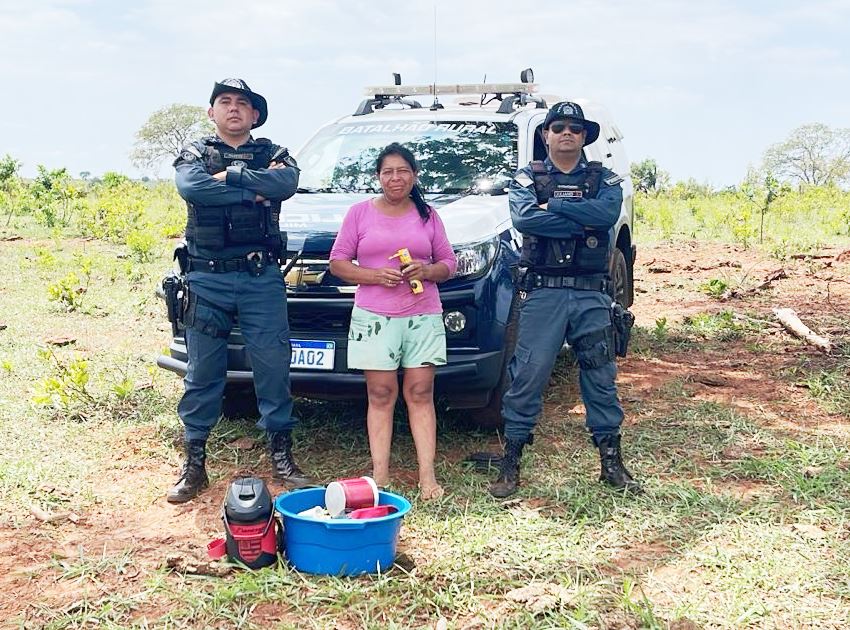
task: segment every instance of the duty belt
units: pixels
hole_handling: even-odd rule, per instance
[[[250,252],[241,257],[229,259],[209,259],[194,257],[189,258],[188,270],[193,271],[217,273],[235,272],[242,272],[246,271],[258,276],[265,267],[270,265],[275,259],[269,252],[261,251]]]
[[[606,279],[598,277],[570,276],[549,276],[531,272],[527,276],[526,286],[525,290],[530,290],[536,288],[572,288],[581,290],[606,291],[608,284]]]

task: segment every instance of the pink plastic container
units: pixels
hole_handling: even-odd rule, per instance
[[[332,517],[340,516],[347,510],[354,510],[376,506],[378,502],[378,488],[372,477],[364,476],[362,477],[341,479],[328,484],[325,494],[325,506]]]

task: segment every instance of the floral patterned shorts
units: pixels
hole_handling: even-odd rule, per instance
[[[375,314],[355,306],[352,312],[351,323],[348,338],[347,360],[349,368],[364,370],[396,370],[400,366],[406,368],[443,365],[447,363],[445,332],[442,316],[438,314],[430,314],[396,317],[391,317]]]

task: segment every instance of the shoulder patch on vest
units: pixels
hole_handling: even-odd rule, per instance
[[[533,180],[525,173],[521,172],[515,177],[515,181],[523,187],[526,188],[533,184]]]
[[[622,182],[624,178],[614,172],[613,174],[603,180],[607,186],[613,186]]]
[[[187,145],[181,155],[186,161],[191,161],[197,158],[201,158],[202,154],[199,149],[192,145]]]

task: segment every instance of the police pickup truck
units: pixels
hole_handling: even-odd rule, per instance
[[[469,418],[481,426],[500,426],[501,397],[507,381],[506,370],[516,338],[517,315],[511,269],[518,262],[519,235],[511,225],[506,189],[517,168],[546,155],[542,127],[549,104],[565,98],[537,96],[534,82],[510,84],[430,85],[396,85],[367,88],[367,96],[351,114],[323,126],[296,155],[301,171],[299,192],[282,206],[281,227],[288,235],[285,273],[292,344],[291,373],[293,395],[319,399],[346,399],[366,397],[364,375],[346,366],[347,334],[355,289],[329,273],[328,256],[346,210],[353,204],[379,192],[375,169],[376,155],[390,142],[401,142],[411,149],[421,164],[419,180],[428,201],[441,216],[458,259],[457,275],[439,286],[447,338],[447,365],[437,367],[435,385],[438,397],[448,408],[469,410]],[[584,148],[588,160],[595,160],[624,177],[622,211],[613,233],[611,257],[612,297],[628,308],[633,298],[633,195],[621,133],[603,106],[570,97],[581,105],[586,117],[601,124],[600,139]],[[228,341],[228,385],[225,395],[224,414],[236,414],[246,400],[253,400],[251,364],[240,331],[235,326]],[[158,366],[185,375],[186,349],[182,330],[175,323],[169,353],[158,358]]]

